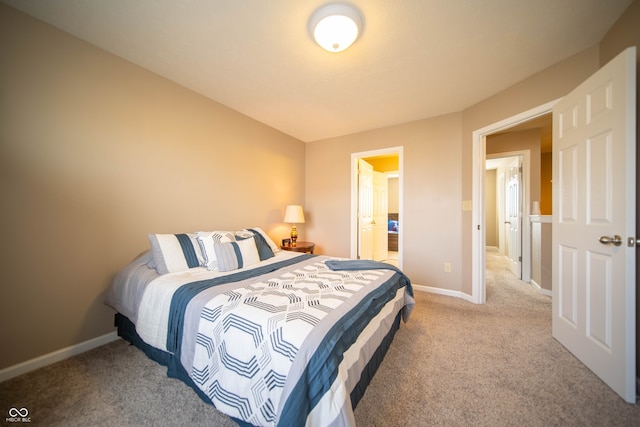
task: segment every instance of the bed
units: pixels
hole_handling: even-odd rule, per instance
[[[281,251],[260,228],[235,231],[220,231],[177,234],[149,235],[151,249],[138,256],[116,275],[107,293],[105,303],[116,310],[115,322],[119,335],[139,348],[155,361],[167,366],[167,373],[191,386],[200,397],[242,425],[314,426],[355,425],[353,411],[382,360],[401,322],[407,320],[415,302],[409,278],[390,264]]]

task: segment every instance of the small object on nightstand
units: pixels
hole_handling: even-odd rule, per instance
[[[298,252],[314,254],[315,243],[311,242],[297,242],[297,246],[287,246],[283,245],[282,244],[281,249],[289,251],[293,251]]]

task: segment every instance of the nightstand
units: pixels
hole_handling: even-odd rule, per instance
[[[282,251],[283,250],[292,251],[313,254],[315,246],[315,243],[311,242],[300,242],[300,241],[296,243],[296,246],[281,246]]]

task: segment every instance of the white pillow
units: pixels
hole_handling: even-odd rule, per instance
[[[230,271],[250,266],[259,263],[260,260],[254,237],[253,237],[238,241],[216,244],[214,247],[216,254],[218,264],[218,268],[220,272]]]
[[[251,227],[253,228],[241,230],[236,232],[236,235],[243,238],[251,237],[254,234],[249,230],[254,230],[262,235],[269,246],[274,253],[278,252],[281,250],[277,244],[259,227]]]
[[[158,273],[163,274],[171,272],[185,271],[191,268],[199,267],[204,263],[204,258],[194,234],[186,234],[149,234],[148,236],[151,246],[152,256]]]
[[[233,233],[228,231],[212,231],[206,232],[200,231],[196,233],[198,243],[204,259],[203,264],[208,270],[215,271],[218,269],[218,265],[216,253],[214,247],[217,244],[235,241],[235,237]]]

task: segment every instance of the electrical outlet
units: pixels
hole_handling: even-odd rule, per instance
[[[451,263],[444,263],[444,272],[449,273],[452,271]]]

